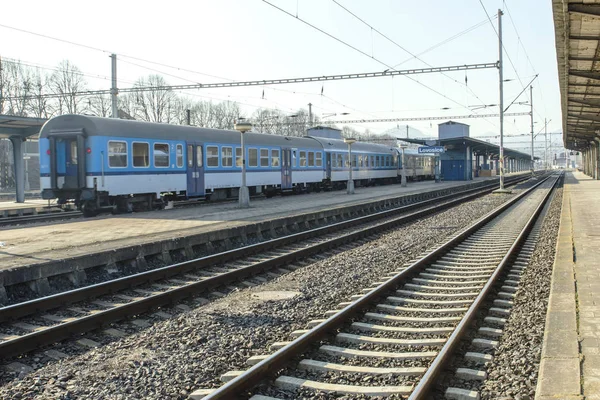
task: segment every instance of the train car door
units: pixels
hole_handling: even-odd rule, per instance
[[[332,155],[330,152],[326,152],[326,179],[331,180],[331,174],[332,164],[331,166],[332,161],[331,159]]]
[[[187,151],[187,197],[201,196],[205,195],[204,167],[203,152],[203,144],[192,142],[188,142],[186,147]]]
[[[85,188],[86,184],[85,177],[85,143],[83,135],[67,136],[58,135],[50,137],[51,170],[52,182],[52,187],[58,189],[76,189]]]
[[[292,165],[291,149],[287,148],[282,149],[282,157],[281,168],[282,178],[281,189],[285,190],[286,189],[292,189]]]

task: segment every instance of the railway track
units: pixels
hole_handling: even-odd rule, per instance
[[[0,218],[0,227],[7,226],[11,226],[39,222],[58,221],[82,218],[82,213],[78,211],[57,211],[55,212],[50,212],[41,214],[31,215],[25,215],[21,216],[9,217]]]
[[[76,334],[96,329],[113,321],[142,313],[161,306],[174,303],[186,297],[202,294],[208,295],[217,288],[252,277],[275,268],[288,265],[316,254],[355,242],[368,236],[459,204],[490,192],[496,186],[490,186],[436,198],[303,232],[182,263],[177,264],[58,294],[0,308],[0,358],[15,356],[67,338]]]
[[[430,395],[441,372],[451,358],[456,347],[469,331],[471,323],[496,287],[499,278],[505,281],[490,311],[497,314],[486,318],[478,331],[479,343],[487,346],[502,333],[501,325],[511,306],[517,278],[523,268],[523,263],[513,265],[516,255],[531,253],[531,244],[524,243],[561,176],[552,175],[477,221],[419,260],[386,277],[347,302],[339,304],[339,309],[327,312],[324,319],[311,321],[307,330],[293,332],[291,341],[272,344],[273,354],[251,357],[247,362],[251,367],[245,371],[231,371],[222,377],[226,384],[218,389],[200,389],[192,394],[192,398],[218,399],[247,398],[258,400],[288,399],[306,397],[325,392],[355,396],[391,396],[395,398],[424,399]],[[473,365],[482,365],[492,357],[485,352],[469,352],[464,357]],[[459,373],[481,375],[481,371],[466,369]],[[447,398],[463,398],[450,391]]]

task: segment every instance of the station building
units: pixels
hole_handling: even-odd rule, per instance
[[[454,181],[471,180],[478,176],[487,177],[500,175],[500,166],[499,159],[500,147],[491,143],[470,137],[469,125],[453,121],[448,121],[438,125],[438,139],[417,139],[397,138],[399,140],[424,146],[443,146],[445,151],[439,154],[439,174],[442,179]],[[505,173],[511,173],[531,170],[531,155],[504,147],[504,157]]]

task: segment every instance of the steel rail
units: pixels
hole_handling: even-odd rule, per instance
[[[10,226],[19,224],[23,223],[38,222],[43,222],[63,219],[67,220],[69,219],[80,218],[83,214],[79,211],[56,211],[42,214],[28,215],[13,217],[8,217],[0,218],[0,227],[5,226]]]
[[[543,209],[546,203],[551,196],[554,188],[563,176],[562,173],[554,182],[552,186],[529,219],[512,245],[505,256],[498,265],[479,294],[474,301],[421,379],[411,394],[408,400],[420,400],[428,398],[431,390],[435,384],[435,380],[450,359],[454,350],[468,331],[468,327],[476,315],[500,276],[506,267],[517,254]]]
[[[381,231],[440,211],[490,192],[496,187],[495,181],[491,187],[470,189],[468,194],[460,193],[458,198],[413,212],[365,229],[350,233],[235,270],[224,273],[184,286],[153,295],[67,322],[62,323],[0,343],[0,358],[18,355],[45,345],[65,339],[75,334],[96,329],[110,322],[132,315],[136,315],[151,309],[176,302],[186,297],[283,265],[291,263],[298,259],[305,258],[362,238]],[[6,307],[0,309],[0,322],[58,307],[131,288],[141,284],[171,277],[202,267],[208,267],[235,259],[314,237],[333,232],[359,224],[366,223],[441,201],[458,195],[452,194],[417,203],[380,212],[249,246],[122,278]],[[527,180],[529,176],[518,177],[514,181]]]
[[[530,188],[479,219],[470,226],[464,229],[456,235],[425,256],[360,298],[288,344],[203,398],[207,400],[239,398],[267,377],[274,375],[288,364],[290,360],[299,355],[311,345],[337,329],[361,311],[367,308],[393,289],[406,282],[431,263],[449,251],[458,244],[513,205],[531,193],[549,178],[545,178]]]
[[[167,266],[92,285],[87,286],[40,298],[0,308],[0,322],[22,317],[42,311],[46,311],[72,303],[89,299],[127,289],[154,281],[165,279],[201,268],[205,268],[262,252],[310,238],[327,234],[362,223],[366,223],[409,211],[429,205],[455,199],[456,203],[451,203],[446,206],[451,206],[460,202],[470,200],[464,196],[477,196],[490,191],[497,187],[495,183],[488,186],[470,189],[464,192],[450,194],[387,210],[309,230],[254,244]],[[530,178],[526,175],[509,183],[516,183]],[[421,211],[432,211],[431,209]]]

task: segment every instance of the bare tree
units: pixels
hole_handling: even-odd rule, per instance
[[[163,88],[168,85],[164,78],[159,75],[150,75],[145,78],[141,78],[134,84],[134,88],[152,87],[152,90],[142,90],[131,92],[134,96],[135,102],[134,116],[138,119],[151,122],[170,122],[170,109],[172,101],[174,106],[176,95],[172,90]]]
[[[51,93],[58,95],[57,99],[53,104],[55,114],[59,115],[67,113],[76,114],[84,111],[86,106],[84,99],[75,93],[86,90],[87,84],[79,68],[67,60],[63,60],[59,64],[55,72],[50,77],[48,81],[48,85]]]
[[[26,116],[27,101],[33,86],[32,79],[32,71],[18,62],[2,61],[0,64],[0,112],[7,114],[19,116]]]
[[[40,70],[36,68],[32,76],[31,96],[27,102],[27,111],[30,116],[40,118],[48,118],[51,116],[48,105],[48,99],[43,96],[46,94],[47,86],[48,76],[42,74]]]
[[[112,117],[112,104],[110,96],[98,94],[87,98],[88,105],[88,109],[90,113],[96,116],[103,117]]]

